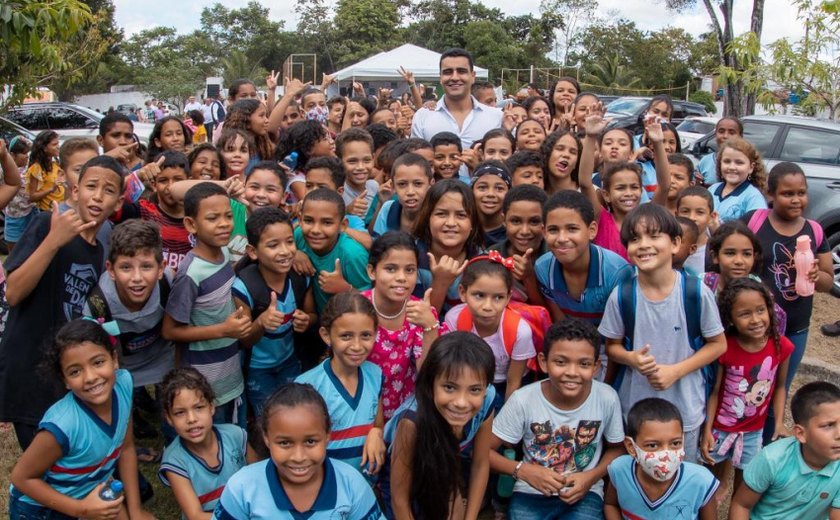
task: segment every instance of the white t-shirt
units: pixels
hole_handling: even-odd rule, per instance
[[[494,383],[506,382],[510,360],[528,360],[536,355],[532,334],[530,327],[524,319],[520,319],[515,342],[510,356],[508,356],[504,343],[501,324],[504,320],[504,314],[500,322],[500,328],[490,336],[481,338],[491,347],[496,361],[495,368]],[[451,332],[457,330],[458,318],[466,305],[462,303],[455,306],[446,313],[445,322]],[[474,325],[471,332],[478,335]]]
[[[615,391],[608,385],[593,379],[589,395],[582,405],[572,410],[559,409],[548,401],[544,394],[542,386],[552,384],[548,379],[525,386],[514,392],[494,420],[492,430],[497,437],[508,443],[515,444],[522,440],[525,464],[537,464],[554,469],[558,473],[567,474],[590,470],[599,463],[603,450],[603,439],[610,443],[623,442],[624,433],[619,399]],[[517,480],[514,487],[514,492],[542,494],[522,480]],[[603,498],[603,481],[599,480],[590,490]]]

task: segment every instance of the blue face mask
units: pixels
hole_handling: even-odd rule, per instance
[[[306,112],[305,117],[308,120],[313,120],[318,122],[323,125],[327,123],[328,115],[329,112],[327,108],[317,105],[310,109]]]

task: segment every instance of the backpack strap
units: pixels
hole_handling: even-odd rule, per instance
[[[461,331],[467,332],[471,332],[473,327],[473,318],[469,307],[465,305],[462,310],[457,319],[456,324],[456,330]]]
[[[619,311],[625,331],[625,335],[624,346],[627,351],[632,351],[633,347],[635,327],[636,291],[636,278],[635,276],[627,280],[620,281],[618,285],[618,301]]]
[[[253,320],[267,309],[270,301],[270,291],[258,269],[258,264],[254,263],[247,266],[240,271],[237,276],[242,280],[252,300],[251,313]]]
[[[703,337],[701,324],[702,312],[702,288],[703,280],[699,277],[694,276],[683,273],[683,301],[687,327],[687,335],[690,347],[696,352],[702,348],[705,344],[705,338]],[[709,396],[713,388],[716,376],[717,366],[717,360],[701,369],[707,397]]]
[[[504,346],[509,358],[511,358],[517,337],[519,325],[522,318],[518,312],[508,306],[504,309],[501,325],[502,331],[502,335]]]
[[[164,276],[160,279],[158,284],[159,290],[159,303],[161,307],[165,308],[171,291],[171,283],[166,273],[164,273]]]
[[[98,284],[93,287],[88,295],[87,302],[94,318],[101,319],[105,322],[109,322],[112,321],[112,316],[109,304]]]
[[[290,270],[287,276],[289,277],[297,308],[302,309],[308,288],[309,288],[309,282],[307,277],[300,275],[293,270]]]
[[[807,219],[812,228],[814,234],[815,240],[814,248],[816,249],[823,242],[824,238],[824,231],[821,225],[817,222],[811,219]]]
[[[757,234],[759,230],[769,216],[770,210],[765,208],[754,210],[751,216],[748,223],[748,227],[752,232]]]

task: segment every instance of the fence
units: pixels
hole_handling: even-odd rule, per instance
[[[506,93],[513,94],[527,84],[534,83],[540,88],[548,90],[562,76],[571,76],[577,78],[582,90],[594,92],[598,94],[630,96],[630,95],[649,96],[660,94],[668,94],[675,98],[683,98],[687,100],[690,93],[690,82],[676,87],[652,89],[596,85],[580,81],[580,67],[572,66],[552,68],[538,68],[533,66],[527,69],[518,69],[502,68],[501,73],[501,85]]]

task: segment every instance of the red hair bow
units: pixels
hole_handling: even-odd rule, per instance
[[[499,252],[495,250],[490,250],[486,255],[482,255],[472,258],[469,262],[470,264],[481,260],[486,260],[500,264],[508,270],[512,272],[514,268],[514,261],[512,257],[505,258]]]

